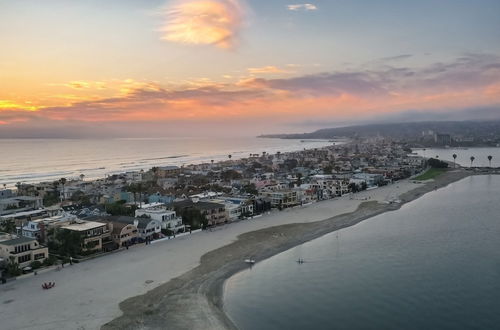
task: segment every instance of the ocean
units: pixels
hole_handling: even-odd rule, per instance
[[[100,178],[107,175],[143,169],[147,170],[154,166],[183,165],[214,161],[227,160],[229,155],[234,159],[248,157],[250,153],[270,153],[295,151],[332,145],[330,141],[311,141],[253,138],[249,138],[172,138],[94,139],[0,139],[0,184],[12,186],[19,182],[27,183],[57,180],[62,177],[75,178],[81,174],[85,174],[85,180]]]
[[[247,330],[292,329],[500,329],[500,176],[471,176],[402,206],[399,210],[374,217],[351,227],[332,233],[279,254],[233,276],[224,285],[224,310],[239,328]],[[300,264],[295,261],[302,257],[306,263]]]

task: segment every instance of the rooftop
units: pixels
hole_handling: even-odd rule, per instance
[[[36,239],[25,237],[17,237],[19,238],[10,239],[2,241],[0,241],[0,244],[3,245],[7,245],[11,246],[16,245],[28,243],[35,241],[36,241]]]
[[[105,224],[98,222],[90,221],[86,221],[84,222],[71,224],[66,226],[62,226],[61,228],[75,231],[84,231],[102,227],[106,225]]]

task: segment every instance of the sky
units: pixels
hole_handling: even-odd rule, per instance
[[[320,128],[379,121],[500,119],[500,0],[426,0],[412,1],[311,0],[304,2],[266,0],[0,0],[0,137],[82,137],[213,136],[255,135],[265,133],[306,132]]]

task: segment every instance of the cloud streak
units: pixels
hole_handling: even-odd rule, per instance
[[[293,4],[287,5],[287,9],[291,11],[314,11],[318,9],[316,5],[308,3],[304,3],[306,4]]]
[[[213,45],[217,47],[227,49],[235,47],[237,43],[239,34],[243,24],[245,15],[244,9],[242,3],[238,0],[187,0],[178,2],[166,10],[165,17],[165,23],[161,29],[162,33],[162,39],[172,42],[191,45]]]
[[[275,66],[263,66],[265,67],[249,68],[248,67],[248,72],[252,74],[279,74],[288,73],[290,72],[279,68]]]

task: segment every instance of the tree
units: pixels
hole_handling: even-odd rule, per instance
[[[138,206],[134,205],[130,207],[125,205],[126,202],[122,200],[123,201],[118,201],[114,203],[106,204],[105,206],[106,212],[114,216],[134,216],[136,208]]]
[[[91,204],[90,198],[83,192],[79,190],[74,193],[73,193],[70,200],[80,205],[86,206],[90,206]]]
[[[22,272],[20,268],[18,263],[16,261],[14,256],[9,256],[9,260],[7,266],[7,273],[11,276],[17,276],[21,275]]]
[[[473,162],[475,159],[474,155],[473,157],[472,155],[470,158],[471,163],[470,167],[472,167]]]
[[[67,181],[67,179],[65,178],[61,178],[59,181],[59,182],[62,186],[62,193],[61,200],[62,202],[65,198],[65,185]]]
[[[186,207],[188,208],[176,208],[175,210],[178,215],[182,217],[183,221],[183,223],[189,225],[193,230],[195,229],[204,228],[207,226],[208,222],[206,218],[202,214],[200,210],[190,207]]]
[[[427,162],[429,167],[436,168],[448,168],[448,163],[445,162],[434,158],[430,158]]]
[[[228,156],[229,160],[231,160],[232,156],[230,153]]]
[[[80,175],[80,180],[83,181],[85,176],[83,173],[81,174]]]
[[[453,154],[452,156],[454,160],[454,169],[456,166],[456,162],[457,154]]]
[[[16,231],[16,226],[14,221],[10,219],[3,221],[0,226],[1,231],[8,233],[15,233]]]
[[[246,185],[243,187],[243,191],[248,194],[254,195],[258,195],[258,190],[256,189],[256,185],[253,183],[249,183],[251,184]]]
[[[491,167],[491,163],[493,156],[490,155],[487,157],[489,162],[489,167]]]
[[[77,232],[65,229],[60,229],[56,231],[55,238],[55,244],[51,245],[56,249],[58,255],[65,256],[69,256],[74,257],[80,254],[82,246],[83,241],[81,235]]]

